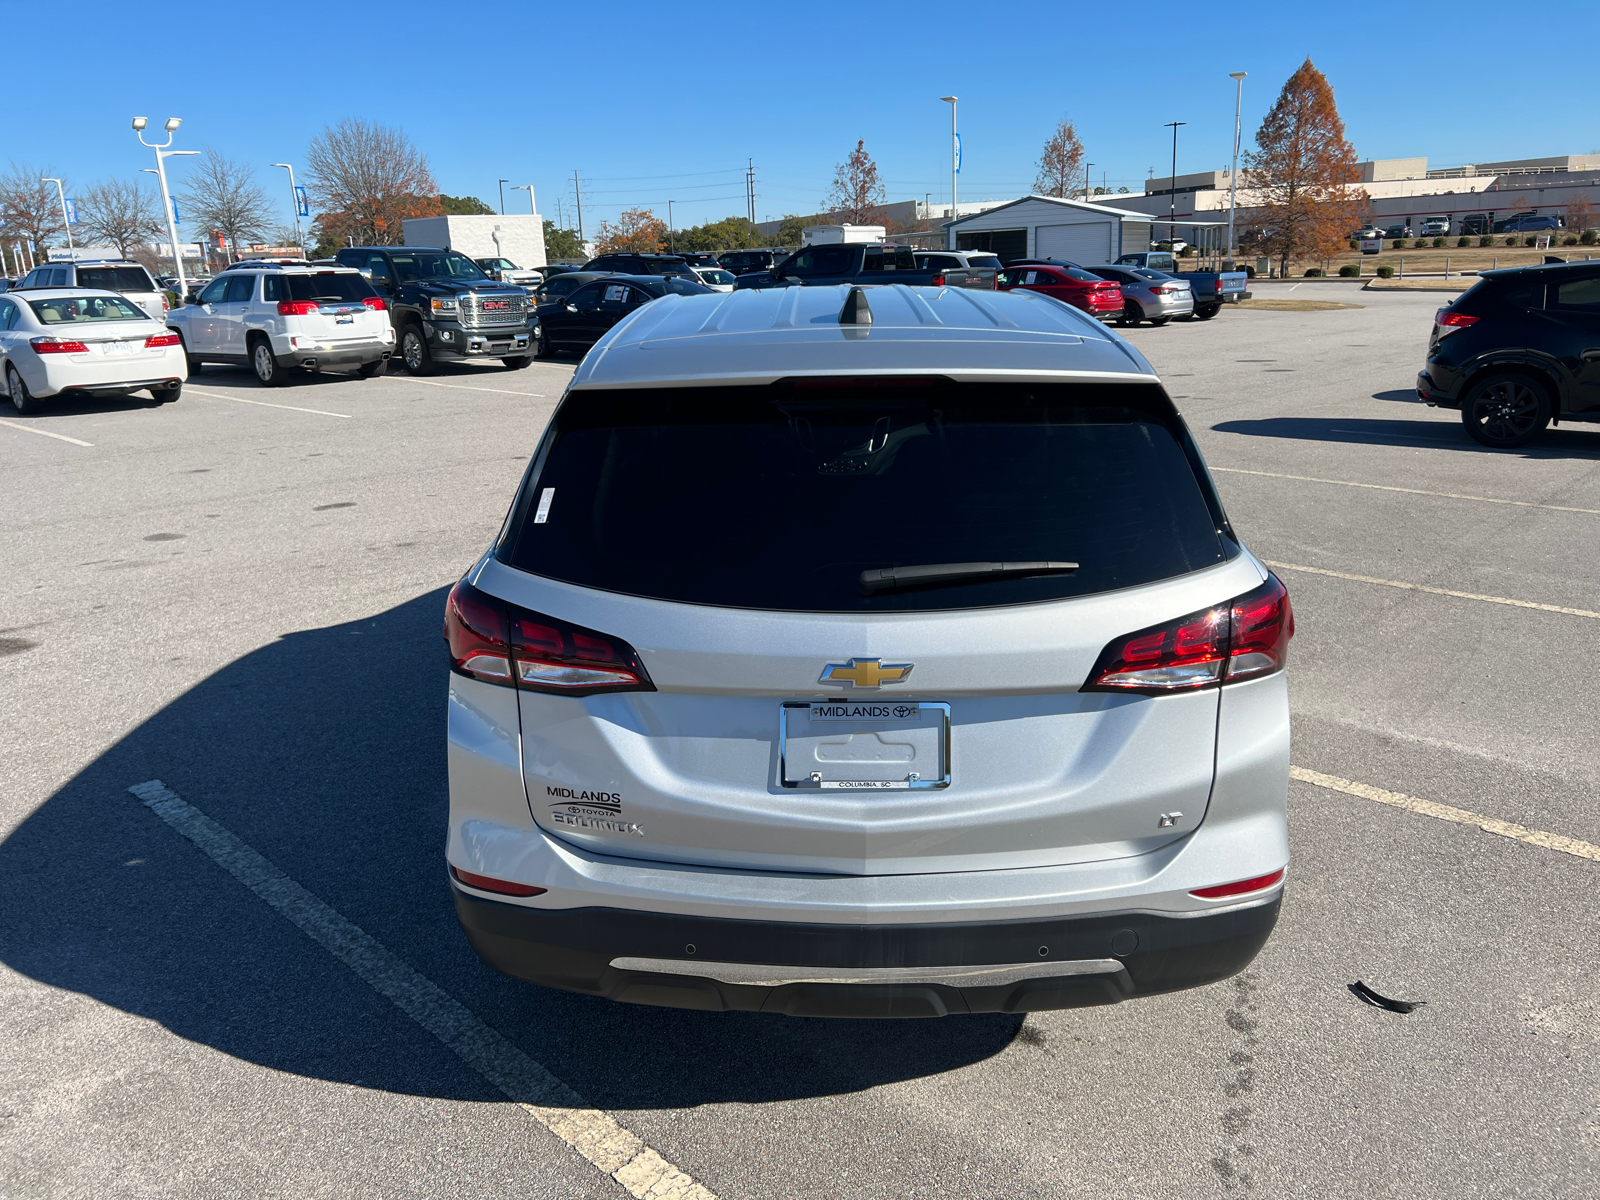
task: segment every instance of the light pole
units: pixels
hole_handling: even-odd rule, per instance
[[[295,186],[293,169],[291,164],[285,163],[272,163],[271,166],[284,168],[288,171],[289,183],[291,191],[291,207],[294,214],[298,242],[303,258],[305,255],[305,240],[301,223],[299,199]]]
[[[1087,202],[1089,198],[1090,184],[1090,169],[1094,164],[1091,162],[1086,162],[1084,166],[1085,174],[1084,197],[1084,201]]]
[[[951,131],[952,141],[951,146],[952,190],[951,221],[957,218],[957,178],[959,170],[959,143],[957,129],[957,96],[952,95],[939,98],[951,106]]]
[[[164,168],[165,158],[174,156],[197,155],[198,151],[177,151],[165,149],[172,143],[174,133],[181,123],[180,118],[169,118],[164,125],[168,140],[158,145],[146,142],[142,134],[148,123],[146,117],[138,116],[132,119],[132,125],[142,145],[155,151],[158,177],[172,246],[175,271],[178,281],[178,293],[180,297],[187,297],[187,287],[182,265],[175,218]]]
[[[535,199],[534,185],[530,184],[526,185],[514,185],[512,190],[525,190],[529,192],[530,208],[530,215],[537,215]]]
[[[504,190],[504,184],[510,180],[505,179],[499,179],[500,211],[503,216],[505,213]]]
[[[668,223],[669,231],[669,253],[674,252],[675,243],[673,233],[673,212],[672,212],[674,201],[669,199],[668,203],[669,207],[669,219]]]
[[[62,179],[51,177],[42,177],[40,182],[53,182],[57,184],[58,192],[62,210],[64,225],[69,243],[69,255],[75,261],[75,251],[66,204]]]
[[[1236,102],[1235,133],[1233,144],[1232,170],[1230,176],[1230,206],[1229,213],[1227,259],[1224,269],[1233,270],[1236,249],[1235,234],[1235,223],[1238,159],[1240,140],[1240,114],[1242,98],[1242,82],[1248,72],[1239,71],[1230,73],[1230,77],[1236,81]]]
[[[1173,128],[1172,176],[1169,180],[1169,245],[1177,240],[1175,234],[1176,163],[1176,153],[1178,128],[1188,123],[1175,121],[1166,124]]]

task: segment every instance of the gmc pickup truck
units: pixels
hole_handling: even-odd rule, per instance
[[[526,287],[494,281],[474,261],[458,251],[438,248],[365,246],[338,250],[337,263],[357,268],[387,301],[402,361],[412,375],[432,374],[436,357],[498,358],[510,369],[523,369],[533,361],[536,321],[533,301]]]
[[[995,271],[972,268],[920,268],[911,248],[888,243],[847,244],[827,243],[804,247],[767,270],[740,275],[735,282],[735,289],[848,283],[862,285],[895,283],[917,286],[973,286],[994,288]]]
[[[1194,300],[1194,318],[1209,320],[1217,315],[1223,304],[1235,303],[1252,297],[1248,289],[1249,277],[1245,271],[1219,272],[1185,272],[1177,270],[1177,260],[1170,252],[1160,251],[1127,253],[1117,258],[1114,265],[1138,267],[1166,273],[1177,279],[1190,282]]]

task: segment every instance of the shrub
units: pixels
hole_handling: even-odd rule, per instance
[[[1239,268],[1246,273],[1248,278],[1253,279],[1256,277],[1257,273],[1256,268],[1250,264],[1246,264]]]
[[[1378,277],[1386,279],[1394,277],[1395,271],[1395,267],[1388,265],[1382,265],[1377,268],[1376,273]]]
[[[1179,253],[1179,257],[1184,258],[1189,258],[1195,256],[1195,247],[1186,245]]]
[[[1348,248],[1352,250],[1356,250],[1359,249],[1359,241],[1356,239],[1349,239]]]
[[[1416,238],[1413,242],[1413,248],[1419,249],[1424,248],[1429,244],[1424,238]]]
[[[1323,273],[1320,268],[1307,268],[1304,272],[1304,277],[1308,278],[1321,277]]]
[[[1600,233],[1592,229],[1584,231],[1579,238],[1582,245],[1594,245],[1600,241]]]
[[[1508,247],[1514,247],[1518,244],[1518,239],[1516,235],[1510,235],[1505,238],[1504,244]]]
[[[1524,246],[1530,248],[1535,247],[1538,239],[1532,235],[1526,235],[1523,240]]]
[[[1403,239],[1395,238],[1392,244],[1392,249],[1397,250],[1405,249],[1405,244]]]
[[[1563,244],[1567,246],[1575,246],[1579,244],[1579,240],[1577,236],[1568,234],[1563,241]]]
[[[1338,272],[1341,277],[1357,277],[1360,269],[1358,265],[1345,265],[1340,267]]]
[[[1433,238],[1432,244],[1433,248],[1444,248],[1446,244],[1446,240],[1443,236]]]
[[[1471,244],[1471,239],[1466,236],[1459,236],[1456,243],[1457,248],[1468,248]]]
[[[1492,236],[1485,235],[1478,238],[1478,246],[1481,248],[1488,248],[1494,245]]]

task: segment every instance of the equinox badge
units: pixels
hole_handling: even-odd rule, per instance
[[[862,688],[875,688],[903,683],[909,676],[915,664],[885,664],[878,658],[851,659],[845,664],[829,664],[822,673],[818,683],[843,683]]]

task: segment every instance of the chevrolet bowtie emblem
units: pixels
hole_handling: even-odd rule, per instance
[[[885,664],[878,658],[857,659],[853,658],[846,664],[828,664],[818,682],[825,684],[848,684],[861,688],[875,688],[903,683],[909,676],[915,664]]]

